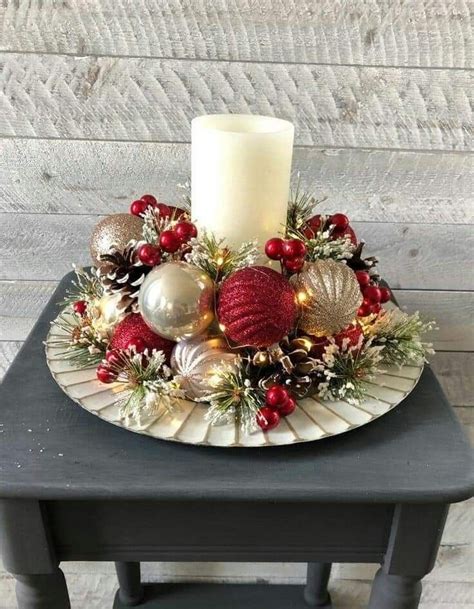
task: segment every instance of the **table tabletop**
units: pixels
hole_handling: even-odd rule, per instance
[[[220,500],[263,501],[452,503],[472,496],[474,485],[471,448],[456,417],[432,371],[427,366],[414,392],[395,409],[367,426],[325,440],[281,447],[251,448],[218,448],[178,444],[135,434],[114,426],[85,411],[67,397],[56,384],[47,367],[43,343],[71,277],[69,273],[62,281],[9,370],[0,389],[0,498],[71,499]]]

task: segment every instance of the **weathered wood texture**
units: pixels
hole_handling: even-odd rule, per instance
[[[178,185],[188,180],[190,164],[190,145],[182,144],[25,140],[2,141],[2,162],[0,166],[0,210],[8,212],[75,214],[105,213],[125,210],[131,200],[145,192],[153,192],[165,201],[174,201],[182,195]],[[325,210],[346,212],[353,220],[439,224],[474,224],[474,155],[452,153],[420,153],[399,151],[295,148],[293,169],[301,175],[301,183],[320,199],[328,197],[322,206]]]
[[[467,70],[353,67],[328,65],[229,63],[185,60],[83,57],[13,54],[4,53],[0,55],[2,112],[0,135],[89,139],[153,141],[190,141],[190,120],[196,115],[217,112],[238,112],[276,115],[294,122],[296,130],[296,143],[307,145],[420,149],[469,150],[472,144],[473,120],[469,99],[472,88],[471,74]]]
[[[106,55],[310,63],[391,65],[454,67],[469,67],[473,60],[473,35],[470,25],[470,2],[465,0],[420,0],[416,2],[404,2],[400,0],[368,0],[363,2],[339,0],[261,0],[257,3],[246,0],[188,2],[184,0],[138,0],[132,3],[125,0],[118,0],[111,5],[100,0],[72,3],[60,1],[18,0],[3,3],[0,12],[2,24],[2,49],[13,51]]]
[[[367,241],[367,253],[376,254],[381,261],[380,270],[393,289],[472,290],[474,281],[470,260],[466,254],[474,249],[474,233],[468,225],[431,225],[353,222],[353,226],[360,238]],[[87,215],[68,215],[67,220],[60,214],[23,214],[19,216],[8,214],[0,214],[0,250],[3,262],[0,279],[27,279],[58,280],[71,269],[71,263],[89,264],[88,244],[94,225],[99,221],[99,216]]]

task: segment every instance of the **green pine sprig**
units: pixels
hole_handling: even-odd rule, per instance
[[[75,277],[66,291],[66,295],[60,305],[64,308],[71,305],[75,302],[84,300],[89,304],[101,298],[104,293],[104,289],[102,285],[96,268],[92,266],[90,273],[81,267],[74,266]]]
[[[213,279],[217,284],[230,274],[240,268],[250,266],[256,262],[258,257],[258,251],[256,246],[256,242],[247,242],[242,244],[238,250],[233,250],[227,247],[224,239],[217,239],[214,234],[202,230],[196,238],[190,240],[189,244],[192,249],[186,256],[186,261],[191,264],[198,267]]]
[[[422,340],[422,335],[436,328],[435,322],[431,321],[427,322],[421,319],[418,312],[410,315],[398,309],[393,309],[378,316],[375,321],[364,328],[367,334],[372,340],[373,344],[382,347],[383,364],[400,367],[407,364],[418,364],[427,361],[427,356],[434,353],[432,344]]]
[[[68,312],[63,312],[52,324],[61,332],[60,334],[54,333],[47,341],[48,346],[61,349],[57,354],[57,356],[69,361],[73,367],[80,369],[97,365],[104,358],[107,345],[107,340],[97,335],[90,323],[90,319]]]
[[[206,418],[212,425],[232,422],[236,420],[242,430],[246,433],[252,432],[256,427],[256,417],[258,409],[264,405],[264,391],[258,387],[254,386],[245,373],[240,361],[235,365],[224,364],[214,372],[210,383],[213,389],[200,401],[210,402],[210,406],[206,414]]]

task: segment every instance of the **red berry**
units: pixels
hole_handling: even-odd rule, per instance
[[[265,245],[265,252],[268,258],[275,260],[281,260],[283,253],[283,243],[284,245],[283,239],[276,237],[268,240]]]
[[[318,214],[311,218],[307,221],[307,226],[308,226],[315,232],[316,232],[320,229],[322,221],[321,215]]]
[[[373,305],[362,303],[357,312],[357,316],[361,317],[365,317],[371,314],[371,306]]]
[[[176,224],[174,228],[175,233],[180,241],[184,243],[188,242],[191,238],[197,237],[197,230],[196,225],[192,223],[187,221],[181,221]]]
[[[138,252],[138,257],[141,262],[145,265],[153,267],[161,263],[161,254],[160,249],[148,243],[141,246]]]
[[[73,304],[73,308],[74,312],[81,316],[84,316],[86,312],[87,308],[87,302],[83,300],[79,300],[81,301],[77,301]]]
[[[161,233],[160,238],[160,245],[163,250],[170,253],[173,253],[177,251],[181,245],[180,240],[177,235],[173,230],[166,230]]]
[[[363,292],[364,298],[369,300],[372,304],[381,302],[381,298],[382,296],[380,288],[374,285],[372,286],[368,286],[364,288]]]
[[[291,240],[284,241],[282,247],[282,252],[283,258],[287,259],[298,258],[303,258],[306,256],[307,250],[304,242],[298,239],[289,239]]]
[[[130,210],[131,215],[140,216],[145,212],[148,207],[148,205],[145,201],[141,200],[136,200],[131,203]]]
[[[154,196],[149,194],[146,194],[142,196],[141,199],[143,201],[149,206],[155,207],[157,204],[157,200]]]
[[[369,273],[365,271],[356,271],[356,277],[358,282],[361,287],[365,287],[369,285],[371,279]]]
[[[137,353],[141,353],[147,349],[148,345],[145,340],[144,340],[140,337],[136,336],[138,337],[132,337],[128,342],[126,347],[127,349],[135,351]]]
[[[167,205],[162,203],[157,203],[157,207],[159,211],[159,215],[162,217],[171,217],[172,213],[172,209]]]
[[[371,314],[378,314],[381,310],[382,308],[380,303],[374,303],[370,306],[370,310]]]
[[[266,390],[266,405],[272,408],[276,408],[284,404],[290,397],[288,390],[284,386],[280,385],[275,385]]]
[[[261,408],[257,411],[256,420],[258,425],[262,430],[267,431],[277,427],[280,421],[280,416],[278,412],[267,406]]]
[[[380,289],[379,287],[381,294],[381,303],[385,303],[390,301],[392,296],[391,290],[390,289],[385,287],[381,287]]]
[[[278,412],[280,416],[285,417],[293,413],[296,408],[296,402],[294,398],[293,397],[289,397],[287,401],[282,405],[278,407]]]
[[[112,350],[108,350],[106,353],[105,358],[108,364],[112,367],[120,367],[123,363],[122,357],[119,350],[113,349]]]
[[[330,223],[340,230],[343,231],[349,226],[349,221],[348,217],[344,214],[340,213],[335,213],[337,214],[332,215],[330,219]]]
[[[110,383],[114,382],[117,378],[117,374],[106,364],[99,364],[97,368],[96,373],[98,380],[103,383]]]
[[[305,263],[305,259],[304,258],[296,257],[298,258],[293,258],[284,260],[284,265],[287,270],[294,273],[301,271]]]

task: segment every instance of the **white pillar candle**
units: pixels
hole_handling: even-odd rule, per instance
[[[294,132],[294,126],[288,121],[264,116],[225,114],[201,116],[192,120],[192,218],[200,228],[212,232],[219,238],[224,238],[229,247],[237,248],[244,242],[257,239],[261,251],[268,239],[283,233],[286,224]]]

